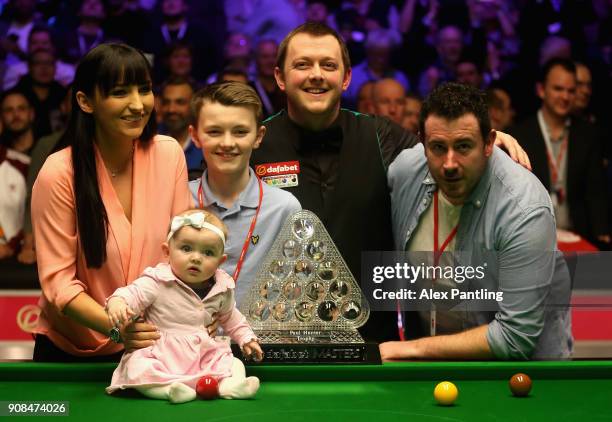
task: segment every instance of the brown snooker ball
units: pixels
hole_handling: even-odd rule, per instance
[[[514,396],[519,397],[526,397],[531,390],[532,386],[532,382],[529,376],[525,374],[521,373],[517,373],[510,378],[509,385],[511,391]]]

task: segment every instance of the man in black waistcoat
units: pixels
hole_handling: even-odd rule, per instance
[[[260,148],[253,151],[251,162],[257,173],[273,185],[287,189],[299,199],[303,208],[314,212],[322,221],[354,276],[359,282],[361,271],[361,251],[394,251],[391,227],[390,198],[387,182],[387,168],[400,151],[419,142],[415,135],[384,118],[361,114],[340,108],[340,95],[348,88],[351,78],[351,66],[346,44],[335,31],[322,24],[306,23],[291,31],[279,46],[275,76],[280,89],[287,94],[287,108],[264,122],[267,130]],[[394,312],[372,312],[366,325],[359,330],[366,340],[382,342],[399,338],[397,316]],[[502,135],[504,143],[514,157],[518,145],[514,139]],[[419,325],[407,319],[408,336],[413,337],[421,334],[413,331]],[[518,150],[523,162],[527,161]]]

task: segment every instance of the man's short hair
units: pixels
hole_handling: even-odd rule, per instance
[[[192,58],[194,55],[194,51],[193,46],[190,42],[182,40],[175,40],[166,46],[163,53],[163,58],[168,59],[175,52],[181,50],[187,50]]]
[[[172,75],[165,80],[161,85],[159,91],[159,95],[163,95],[164,90],[169,86],[188,85],[194,93],[197,89],[197,85],[194,79],[189,77],[182,76],[176,75]]]
[[[410,99],[421,102],[423,101],[422,97],[418,94],[412,91],[407,91],[405,95],[406,100],[407,99]]]
[[[238,76],[242,78],[246,81],[249,81],[249,76],[244,70],[237,67],[228,66],[224,68],[217,74],[216,83],[220,83],[224,82],[227,76]]]
[[[329,35],[333,36],[338,42],[340,47],[344,71],[347,72],[351,67],[350,58],[346,44],[340,35],[335,30],[324,24],[312,22],[308,22],[299,26],[289,33],[282,41],[279,46],[276,63],[276,65],[282,72],[284,68],[289,42],[295,36],[302,33],[317,37],[321,37]]]
[[[255,50],[256,53],[262,45],[267,44],[273,44],[277,47],[278,47],[278,43],[275,39],[271,38],[265,38],[260,40],[256,43]]]
[[[207,86],[195,93],[191,101],[191,107],[192,123],[194,127],[197,127],[200,112],[205,101],[207,101],[227,106],[247,107],[253,110],[258,127],[261,123],[263,106],[261,101],[255,90],[249,85],[239,82],[228,81],[230,82],[215,83]]]
[[[6,98],[12,95],[19,95],[25,99],[28,104],[28,105],[31,109],[33,106],[33,102],[31,97],[27,94],[18,89],[14,88],[5,91],[1,93],[0,94],[0,107],[3,105]]]
[[[469,63],[473,64],[476,68],[478,72],[482,74],[485,67],[485,66],[482,59],[475,56],[475,54],[468,52],[467,52],[462,53],[462,54],[457,62],[457,65],[464,63]]]
[[[38,23],[40,24],[35,24],[30,31],[28,35],[28,46],[30,43],[30,41],[33,35],[37,33],[41,33],[43,32],[48,34],[51,42],[53,46],[56,46],[56,39],[55,34],[52,29],[48,26]]]
[[[576,68],[576,70],[581,67],[585,68],[591,72],[591,67],[585,63],[581,61],[574,61],[574,64]]]
[[[487,105],[489,108],[489,110],[493,108],[500,109],[504,108],[504,102],[503,98],[499,95],[498,91],[504,92],[512,101],[512,97],[510,94],[510,90],[507,85],[498,81],[494,81],[489,84],[489,86],[485,92],[487,99]]]
[[[454,24],[446,24],[439,29],[436,36],[436,42],[438,42],[439,43],[441,39],[441,35],[448,30],[451,29],[459,33],[460,37],[463,43],[463,41],[464,31],[458,26]]]
[[[433,90],[425,100],[422,105],[419,121],[419,129],[423,142],[425,139],[425,121],[431,114],[448,120],[455,120],[467,114],[473,114],[478,121],[481,134],[485,145],[488,141],[488,135],[491,129],[486,98],[482,91],[471,86],[452,82],[442,84]]]
[[[503,89],[498,87],[490,87],[485,91],[486,95],[487,105],[489,109],[503,109],[504,105],[503,99],[498,95],[497,91]]]
[[[32,34],[43,32],[45,32],[49,34],[50,38],[54,35],[52,29],[48,26],[44,24],[40,23],[35,23],[32,27],[28,35],[28,41],[32,36]]]
[[[366,88],[370,87],[373,88],[376,82],[377,81],[368,80],[370,81],[366,81],[359,86],[358,91],[358,97]]]
[[[554,67],[559,66],[568,72],[576,75],[576,66],[574,62],[570,59],[562,58],[556,57],[558,58],[553,58],[547,61],[542,67],[540,74],[539,82],[544,84],[549,74]]]

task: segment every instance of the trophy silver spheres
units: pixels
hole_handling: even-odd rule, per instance
[[[258,336],[264,352],[264,363],[381,363],[377,344],[365,343],[356,329],[366,323],[370,313],[369,305],[358,285],[321,221],[313,212],[303,210],[288,217],[265,260],[259,269],[254,284],[240,309]]]

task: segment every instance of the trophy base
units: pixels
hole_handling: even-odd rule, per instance
[[[264,354],[263,360],[259,362],[244,359],[238,345],[232,343],[232,350],[235,356],[240,357],[246,365],[287,364],[381,364],[380,352],[377,343],[365,343],[356,330],[347,332],[329,331],[276,331],[256,332]]]

